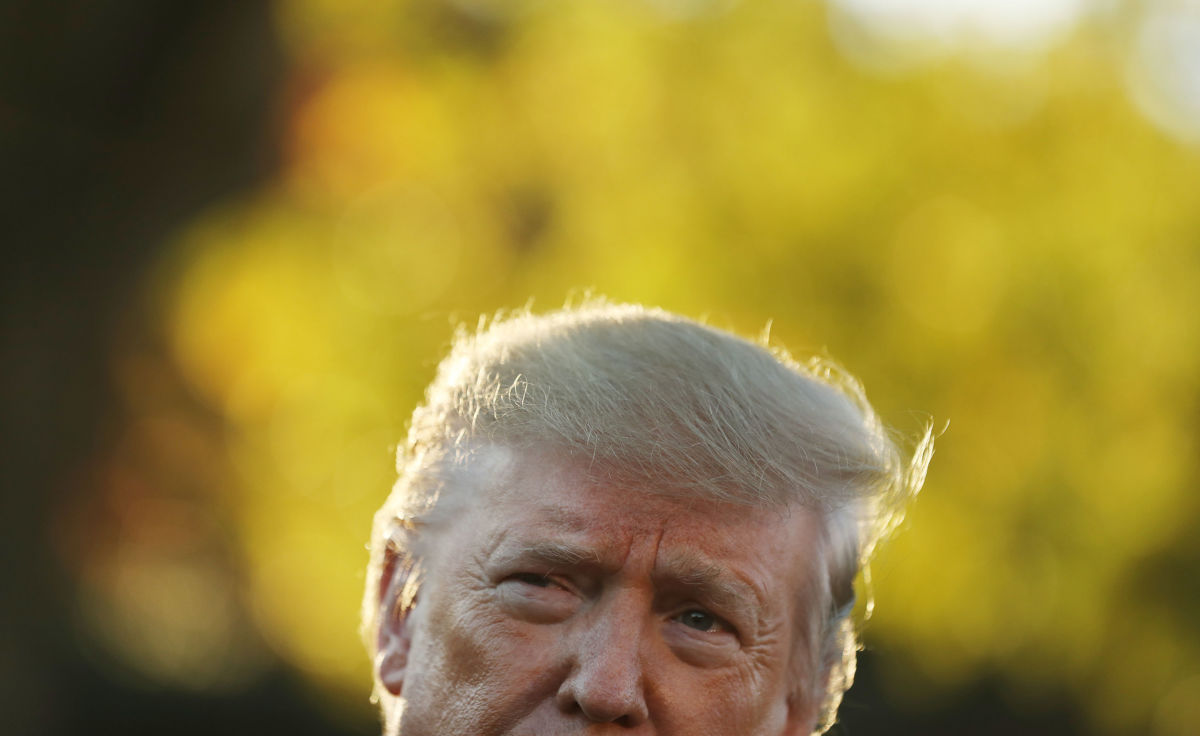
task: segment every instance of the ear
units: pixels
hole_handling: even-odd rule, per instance
[[[402,598],[412,572],[412,565],[390,550],[386,550],[380,583],[380,609],[378,613],[378,629],[376,647],[375,669],[378,680],[391,695],[396,696],[401,694],[406,673],[412,638],[410,615],[416,600],[406,601]]]
[[[787,707],[786,720],[779,736],[812,736],[816,730],[816,724],[818,716],[818,708],[807,701],[809,699],[797,694],[788,698],[786,706]]]

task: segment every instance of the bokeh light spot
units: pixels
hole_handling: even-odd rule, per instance
[[[1144,114],[1169,133],[1188,143],[1200,145],[1200,6],[1185,3],[1155,7],[1141,22],[1128,68],[1127,79],[1133,98]]]

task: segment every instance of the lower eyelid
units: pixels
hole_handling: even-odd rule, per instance
[[[668,644],[679,658],[694,665],[703,667],[720,666],[727,664],[736,653],[742,649],[741,641],[731,632],[702,632],[681,630],[683,627],[675,627],[667,636]]]

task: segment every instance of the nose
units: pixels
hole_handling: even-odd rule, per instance
[[[591,722],[610,723],[626,728],[634,728],[647,721],[649,716],[645,695],[643,664],[643,623],[633,610],[622,612],[615,606],[593,612],[581,631],[576,631],[570,643],[572,662],[570,673],[559,688],[556,699],[559,708],[568,713],[579,713]]]

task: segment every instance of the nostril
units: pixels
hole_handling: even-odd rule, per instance
[[[588,720],[599,723],[610,723],[625,727],[632,727],[638,724],[642,719],[635,713],[638,709],[635,703],[631,701],[620,703],[597,703],[593,702],[579,703],[579,710]]]
[[[613,710],[601,711],[579,705],[578,712],[587,720],[594,723],[608,723],[622,728],[631,729],[636,727],[646,720],[645,715],[637,706],[626,709],[618,715],[614,715]]]
[[[635,728],[640,722],[640,721],[628,715],[625,715],[611,722],[623,728]]]

